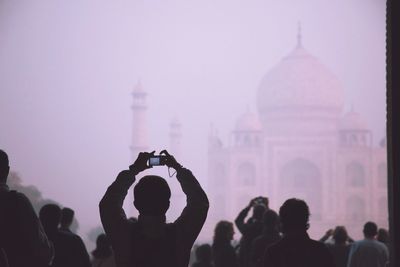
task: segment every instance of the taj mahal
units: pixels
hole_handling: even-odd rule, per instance
[[[271,208],[277,211],[286,199],[294,197],[304,199],[310,207],[310,233],[315,238],[322,236],[325,231],[337,225],[344,225],[353,237],[361,237],[362,225],[367,221],[374,221],[381,227],[388,228],[386,143],[385,138],[375,146],[372,132],[361,115],[353,109],[344,113],[344,95],[343,88],[333,73],[321,62],[303,47],[300,32],[294,49],[262,77],[257,92],[257,113],[247,110],[236,121],[230,140],[222,140],[213,129],[208,136],[208,164],[207,191],[210,201],[210,210],[203,233],[211,238],[214,225],[220,220],[234,220],[238,213],[256,196],[265,196],[269,198]],[[133,155],[148,148],[147,134],[145,128],[146,94],[140,85],[133,91],[133,115],[134,127],[131,151]],[[170,126],[170,149],[178,151],[181,134],[179,121],[173,121]],[[184,201],[183,195],[175,195],[180,201]]]

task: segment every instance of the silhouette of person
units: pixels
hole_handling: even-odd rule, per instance
[[[352,244],[350,250],[348,262],[348,267],[383,267],[387,264],[389,259],[389,255],[388,248],[382,243],[376,240],[375,239],[378,230],[377,225],[373,222],[367,222],[364,226],[363,230],[364,238],[363,240],[357,241]]]
[[[55,251],[55,256],[53,261],[51,265],[53,267],[67,267],[71,266],[78,267],[87,267],[91,266],[89,256],[87,252],[86,248],[81,238],[77,235],[68,232],[62,231],[58,229],[61,217],[61,209],[58,205],[54,204],[46,204],[40,209],[39,213],[39,217],[42,224],[49,239],[53,242]]]
[[[388,230],[383,228],[380,228],[378,229],[377,240],[380,242],[384,244],[388,247],[389,245],[389,235]]]
[[[283,234],[283,238],[279,241],[266,249],[262,266],[275,267],[333,267],[334,263],[333,258],[329,251],[323,243],[310,239],[307,233],[307,229],[309,228],[309,219],[310,213],[307,204],[302,200],[293,198],[285,201],[279,211],[279,215]]]
[[[120,172],[116,179],[107,190],[99,205],[101,220],[106,233],[110,239],[115,255],[117,267],[134,266],[140,267],[149,266],[167,266],[188,267],[191,249],[206,219],[209,205],[207,196],[190,170],[183,167],[165,150],[160,153],[166,166],[175,169],[177,179],[187,197],[186,206],[179,217],[172,223],[167,224],[165,214],[169,208],[171,192],[167,182],[161,176],[149,175],[142,177],[134,188],[134,206],[139,211],[138,222],[127,219],[122,206],[124,200],[129,189],[136,179],[136,175],[143,171],[153,166],[148,164],[149,160],[154,157],[154,153],[141,152],[130,169]]]
[[[72,209],[65,207],[61,210],[61,217],[60,226],[60,230],[67,232],[72,233],[71,229],[70,228],[72,224],[74,216],[74,212]]]
[[[10,170],[8,156],[3,150],[0,150],[0,260],[1,266],[19,267],[28,266],[47,266],[52,260],[54,253],[52,245],[51,245],[29,199],[23,194],[9,189],[7,185],[7,178]]]
[[[115,267],[116,265],[113,251],[112,250],[110,242],[108,238],[105,234],[100,234],[97,238],[96,243],[96,247],[94,251],[93,249],[92,256],[93,256],[92,263],[92,267]]]
[[[253,240],[257,237],[262,234],[263,226],[262,218],[264,213],[268,207],[268,198],[258,197],[251,200],[248,206],[243,209],[239,214],[235,220],[235,223],[242,235],[239,246],[239,262],[241,267],[247,267],[250,261],[250,254],[251,244]],[[253,213],[251,217],[245,223],[245,219],[252,208],[253,208]]]
[[[214,236],[213,240],[212,249],[213,260],[216,267],[238,267],[238,261],[235,250],[231,243],[233,239],[234,234],[233,223],[226,221],[221,221],[217,223],[214,232]]]
[[[263,233],[258,237],[254,239],[251,246],[250,255],[250,266],[257,266],[257,267],[262,265],[262,259],[264,252],[271,244],[275,243],[281,239],[281,236],[279,230],[279,216],[275,211],[271,210],[267,210],[263,216]]]
[[[326,242],[325,244],[331,253],[334,259],[336,267],[346,267],[347,265],[350,248],[350,242],[354,242],[348,235],[346,228],[343,226],[337,226],[334,230],[330,229],[325,234],[319,241],[324,242],[332,236],[333,242]]]
[[[203,244],[196,248],[195,252],[196,258],[196,262],[192,264],[192,267],[214,267],[214,265],[212,262],[212,249],[210,245],[208,244]]]

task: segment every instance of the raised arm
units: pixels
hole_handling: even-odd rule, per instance
[[[152,153],[148,153],[142,152],[138,157],[134,164],[130,166],[130,170],[125,170],[119,173],[116,179],[108,188],[105,194],[99,204],[100,214],[101,220],[105,231],[110,240],[116,255],[116,259],[118,259],[118,266],[126,266],[129,262],[130,253],[129,249],[130,247],[129,222],[123,209],[123,202],[129,189],[135,181],[135,176],[140,172],[150,167],[147,164],[148,159]]]
[[[194,242],[198,235],[206,219],[209,207],[209,202],[206,194],[190,170],[183,168],[177,169],[177,178],[186,196],[186,206],[183,211],[181,215],[175,222],[177,224],[181,227],[184,232],[184,236],[186,236],[188,242]]]
[[[235,224],[241,233],[242,234],[246,234],[246,225],[244,221],[248,214],[248,213],[253,205],[254,204],[254,200],[252,199],[247,207],[246,207],[240,212],[235,220]]]
[[[182,167],[168,152],[164,150],[160,154],[166,154],[166,165],[171,168],[175,169],[177,173],[176,177],[181,186],[182,189],[186,196],[186,205],[179,218],[174,222],[182,233],[184,240],[188,244],[193,244],[198,235],[199,234],[206,219],[209,207],[209,202],[206,194],[190,170]]]

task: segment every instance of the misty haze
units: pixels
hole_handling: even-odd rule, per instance
[[[211,207],[198,241],[210,242],[218,220],[233,221],[241,210],[256,196],[268,196],[271,208],[277,211],[287,198],[294,197],[306,200],[311,211],[309,236],[318,239],[329,229],[344,224],[352,238],[361,238],[363,223],[373,220],[380,227],[388,228],[386,155],[385,2],[375,0],[327,1],[180,1],[18,1],[0,0],[0,148],[9,154],[12,174],[10,179],[11,187],[22,188],[38,210],[43,203],[53,202],[75,209],[76,227],[89,249],[93,249],[94,236],[101,225],[98,208],[101,197],[120,171],[129,167],[143,149],[157,152],[167,149],[186,167],[193,172],[209,197]],[[167,221],[173,221],[180,214],[186,199],[175,177],[170,178],[167,167],[155,167],[145,172],[161,175],[167,179],[172,191],[171,207],[167,214]],[[124,204],[127,216],[136,216],[131,191]],[[237,230],[234,239],[239,240],[241,235]]]

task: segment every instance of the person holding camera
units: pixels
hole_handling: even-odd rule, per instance
[[[235,220],[235,223],[242,235],[239,246],[239,258],[240,266],[247,267],[250,262],[250,251],[252,242],[254,239],[262,234],[264,224],[262,220],[264,212],[268,209],[268,198],[259,196],[255,198],[250,201],[249,205],[242,210],[239,214]],[[253,212],[252,216],[245,223],[245,219],[252,208]]]
[[[102,224],[114,250],[116,263],[118,267],[134,266],[139,267],[153,267],[166,266],[187,267],[189,263],[190,251],[206,219],[209,206],[208,198],[191,171],[181,166],[165,149],[158,157],[151,153],[143,152],[139,153],[138,157],[128,170],[121,171],[116,179],[107,190],[99,205]],[[171,223],[166,223],[166,213],[169,208],[171,192],[166,180],[159,176],[147,175],[140,179],[134,188],[134,206],[139,211],[138,222],[127,219],[122,206],[128,190],[136,180],[136,175],[145,170],[151,168],[156,165],[165,165],[169,168],[175,169],[177,178],[187,198],[187,203],[178,219]]]

